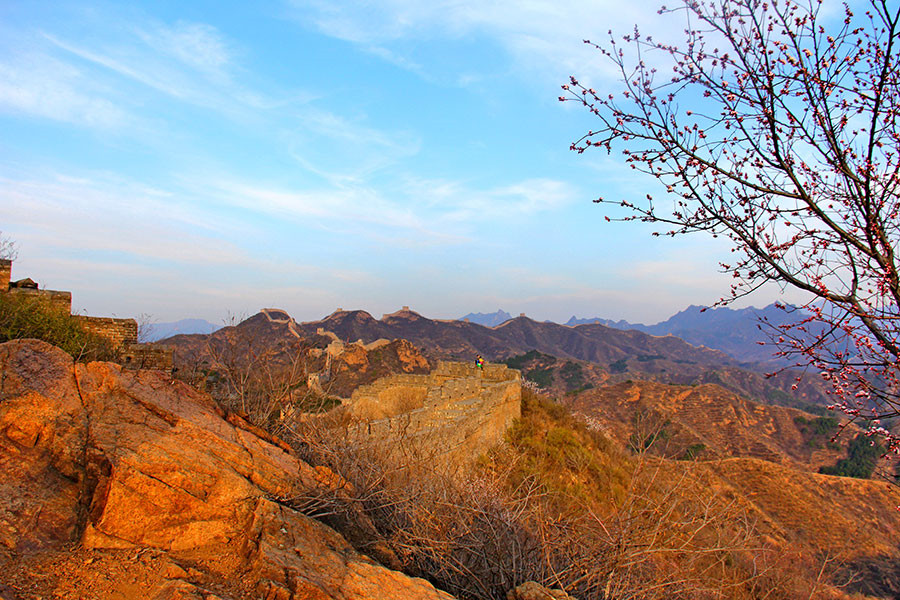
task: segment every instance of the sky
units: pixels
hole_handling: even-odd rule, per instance
[[[658,1],[444,0],[216,2],[47,2],[0,0],[0,230],[18,243],[13,279],[31,277],[47,288],[72,291],[74,311],[99,316],[145,316],[159,322],[196,317],[220,323],[228,315],[250,315],[265,307],[280,307],[300,321],[320,319],[337,308],[366,310],[377,317],[406,305],[429,318],[451,318],[499,309],[562,322],[573,315],[655,323],[693,304],[709,305],[728,292],[730,278],[717,270],[728,249],[710,238],[653,238],[648,224],[605,222],[610,210],[591,200],[641,198],[657,184],[629,171],[617,154],[571,152],[568,146],[596,124],[583,108],[556,100],[570,74],[601,90],[616,88],[613,72],[582,40],[604,40],[608,29],[627,34],[637,22],[648,33],[677,34],[684,25],[657,16]],[[780,296],[767,289],[736,306],[764,306]]]

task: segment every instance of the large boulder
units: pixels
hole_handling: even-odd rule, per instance
[[[225,414],[210,397],[155,371],[128,371],[109,363],[74,364],[65,352],[34,339],[0,344],[0,559],[11,561],[24,554],[75,546],[88,549],[151,549],[222,577],[238,579],[264,598],[368,598],[451,599],[428,583],[385,568],[358,553],[335,531],[289,508],[285,500],[302,490],[335,485],[335,474],[312,467],[297,458],[287,446],[235,416]],[[170,598],[191,597],[191,583],[175,578],[146,591],[146,597]]]

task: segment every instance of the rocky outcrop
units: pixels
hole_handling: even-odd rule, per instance
[[[363,599],[368,598],[450,599],[423,580],[392,571],[357,553],[337,532],[289,508],[282,502],[302,489],[340,485],[334,473],[304,464],[284,445],[234,416],[228,417],[208,396],[156,372],[128,371],[109,363],[74,364],[66,353],[42,342],[27,340],[0,344],[0,567],[19,564],[24,558],[61,548],[105,549],[109,552],[151,551],[166,557],[168,566],[152,569],[140,597],[169,598]],[[213,593],[200,584],[203,580],[241,582]],[[110,589],[128,582],[110,577]]]
[[[507,600],[576,600],[567,594],[564,590],[547,588],[533,581],[528,581],[508,592],[507,596]]]

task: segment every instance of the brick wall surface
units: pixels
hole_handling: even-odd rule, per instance
[[[154,344],[131,344],[123,347],[119,354],[119,362],[128,369],[145,369],[166,371],[171,372],[173,368],[173,350],[172,348]]]
[[[137,344],[137,334],[138,326],[136,320],[132,319],[126,319],[99,317],[80,316],[75,316],[86,330],[93,333],[104,336],[112,341],[116,347],[120,348],[127,345],[133,344]]]
[[[9,284],[11,280],[11,271],[12,261],[7,259],[0,259],[0,291],[4,291],[9,288]]]
[[[357,433],[385,447],[392,448],[400,455],[407,455],[411,452],[428,455],[430,459],[457,466],[467,464],[492,447],[502,442],[506,431],[514,419],[521,416],[521,378],[519,372],[500,365],[485,365],[484,371],[467,363],[441,362],[429,375],[392,375],[357,389],[347,403],[349,414],[356,418]],[[425,390],[424,400],[406,406],[406,410],[398,411],[398,404],[389,400],[414,390],[418,391],[417,398],[421,398],[421,391]]]
[[[39,302],[44,303],[53,308],[67,313],[71,313],[71,293],[63,291],[47,290],[23,288],[11,288],[6,292],[18,298],[29,299]]]

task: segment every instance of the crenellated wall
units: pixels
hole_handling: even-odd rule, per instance
[[[357,389],[345,404],[359,433],[386,444],[404,454],[419,452],[458,466],[468,464],[490,448],[502,442],[506,431],[514,419],[521,416],[521,377],[519,372],[502,365],[487,364],[482,370],[469,363],[439,362],[435,369],[427,375],[402,374],[389,376]]]

